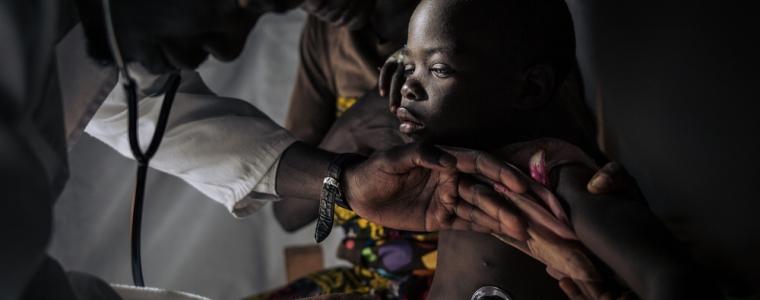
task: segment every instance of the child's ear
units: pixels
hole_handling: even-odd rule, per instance
[[[520,100],[515,105],[516,108],[521,109],[535,109],[544,106],[550,101],[555,85],[555,74],[553,69],[551,66],[544,64],[540,64],[529,67],[522,75],[523,82],[521,91]]]

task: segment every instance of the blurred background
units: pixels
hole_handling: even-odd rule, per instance
[[[149,175],[143,223],[143,266],[146,285],[190,292],[215,299],[236,299],[270,289],[286,283],[285,247],[314,244],[313,225],[293,234],[286,234],[274,220],[271,205],[244,219],[236,219],[221,205],[214,202],[180,180],[153,170]],[[131,284],[129,248],[129,216],[134,180],[135,164],[100,142],[84,134],[73,147],[69,154],[71,177],[63,194],[56,203],[54,233],[49,252],[68,270],[82,271],[96,275],[111,283]],[[287,109],[298,61],[298,43],[305,16],[301,11],[295,11],[284,15],[270,15],[263,18],[249,37],[244,54],[234,62],[222,63],[211,59],[199,69],[205,81],[218,95],[247,100],[282,125]],[[341,264],[335,257],[337,245],[343,234],[337,229],[322,245],[325,266]]]

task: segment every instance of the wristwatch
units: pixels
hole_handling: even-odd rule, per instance
[[[334,210],[336,204],[346,209],[351,210],[344,193],[341,183],[341,176],[346,165],[366,159],[365,157],[357,154],[347,153],[336,155],[328,167],[328,175],[324,178],[321,191],[318,216],[316,225],[315,236],[316,242],[321,242],[328,237],[332,230],[334,218]]]

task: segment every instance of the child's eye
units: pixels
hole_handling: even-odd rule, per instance
[[[449,67],[443,64],[434,64],[430,69],[433,74],[437,77],[442,78],[447,78],[454,74],[454,70],[453,70]]]
[[[414,72],[414,65],[410,64],[408,64],[404,66],[404,74],[405,76],[409,76],[413,74]]]

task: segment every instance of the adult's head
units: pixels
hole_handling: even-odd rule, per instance
[[[404,69],[406,81],[401,90],[402,96],[401,106],[398,111],[402,131],[416,140],[471,147],[489,147],[517,141],[530,131],[532,117],[545,106],[552,97],[556,87],[574,61],[574,42],[572,21],[563,0],[423,0],[415,11],[409,26],[407,46],[404,50]]]
[[[388,39],[403,39],[405,34],[409,19],[412,13],[420,0],[304,0],[302,7],[308,13],[315,16],[321,20],[332,24],[336,26],[345,26],[353,30],[361,28],[368,25],[372,27],[374,31],[382,37]]]
[[[152,73],[161,73],[176,69],[194,69],[210,55],[222,60],[230,60],[235,58],[241,53],[250,31],[263,14],[270,11],[281,12],[298,6],[302,0],[110,0],[114,26],[120,49],[128,62],[140,62]],[[92,57],[105,64],[113,61],[108,45],[101,0],[76,0],[80,16],[88,41],[88,48]]]

